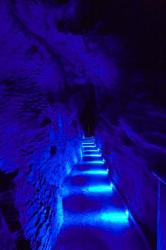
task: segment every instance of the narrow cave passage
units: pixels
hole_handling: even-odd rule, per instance
[[[166,13],[166,1],[146,0],[136,1],[108,0],[4,0],[0,2],[0,250],[53,250],[55,243],[57,250],[69,248],[69,250],[92,249],[136,250],[149,248],[144,243],[144,237],[151,250],[166,250],[166,244],[166,139],[166,45],[165,41]],[[82,147],[87,141],[91,147]]]
[[[142,238],[138,229],[131,217],[129,212],[114,185],[110,182],[109,172],[107,165],[102,155],[102,150],[97,145],[94,137],[84,137],[82,144],[82,159],[73,169],[64,184],[63,193],[64,222],[54,249],[59,250],[100,250],[123,249],[124,244],[126,250],[146,250],[150,249],[147,244],[144,238]]]
[[[97,110],[96,99],[95,86],[91,83],[87,84],[85,85],[87,86],[83,86],[82,93],[81,91],[83,100],[81,109],[79,112],[79,116],[80,122],[82,125],[82,126],[85,136],[93,136],[95,135],[95,131],[97,118]]]

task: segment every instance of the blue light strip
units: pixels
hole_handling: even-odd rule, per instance
[[[84,153],[87,152],[91,153],[100,152],[100,149],[84,149],[83,153],[84,151]]]
[[[82,145],[83,148],[96,148],[96,145]]]
[[[102,226],[102,224],[109,227],[109,226],[117,228],[127,226],[127,228],[130,224],[129,217],[129,211],[127,215],[126,211],[119,211],[114,209],[114,210],[99,212],[101,213],[94,212],[96,213],[87,213],[77,214],[77,215],[74,213],[67,213],[67,219],[68,223],[78,225],[81,223],[91,225],[96,225],[99,223],[100,226]]]
[[[83,141],[82,146],[82,157],[91,157],[90,159],[86,158],[81,161],[80,164],[90,165],[88,166],[81,166],[72,172],[71,175],[78,176],[77,180],[80,185],[76,185],[69,182],[69,185],[63,187],[63,196],[68,196],[80,194],[84,196],[91,197],[96,197],[103,202],[102,197],[110,198],[113,194],[115,190],[113,183],[109,184],[109,180],[104,176],[108,175],[109,171],[105,165],[105,159],[103,159],[101,150],[95,145],[95,141],[93,142],[89,140]],[[87,211],[78,213],[67,212],[67,217],[65,216],[67,223],[76,225],[78,222],[78,225],[83,224],[88,224],[96,226],[102,226],[106,227],[119,228],[128,227],[130,223],[130,214],[128,210],[124,208],[123,203],[121,209],[117,209],[112,205],[108,207],[108,204],[104,205],[101,210],[92,212]],[[88,179],[96,181],[88,185],[89,181],[79,181],[83,179],[88,180]],[[79,175],[91,175],[91,177],[81,177],[81,179]],[[98,177],[92,177],[93,175]],[[101,157],[101,158],[95,158],[96,157]]]
[[[86,161],[82,161],[81,164],[88,165],[104,165],[105,164],[105,160],[103,159],[104,160],[100,160]]]
[[[83,142],[94,142],[95,140],[95,138],[85,138],[84,137]]]
[[[104,222],[109,223],[124,224],[128,224],[129,222],[129,211],[127,210],[125,211],[117,211],[103,212],[99,215],[99,219],[103,221]]]
[[[93,144],[97,145],[93,142],[82,142],[82,145],[95,145]]]
[[[101,170],[96,169],[92,170],[80,171],[74,173],[74,175],[106,175],[104,176],[108,175],[108,169],[106,170]]]
[[[93,193],[112,193],[113,189],[113,185],[112,183],[109,185],[99,185],[89,186],[84,188],[83,191]]]
[[[87,141],[84,140],[82,143],[95,143],[95,140]]]
[[[83,157],[101,157],[103,155],[101,154],[83,154]]]
[[[112,182],[109,186],[109,184],[107,185],[96,185],[84,186],[78,189],[78,188],[71,186],[69,186],[63,187],[62,193],[63,195],[63,197],[65,197],[69,196],[73,194],[80,194],[84,193],[88,196],[95,195],[101,195],[99,194],[106,195],[110,195],[111,193],[111,196],[114,189]]]

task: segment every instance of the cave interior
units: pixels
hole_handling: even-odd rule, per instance
[[[0,202],[0,250],[7,250],[144,250],[166,250],[166,245],[166,139],[166,42],[166,2],[162,0],[123,1],[99,0],[0,0],[0,7]]]

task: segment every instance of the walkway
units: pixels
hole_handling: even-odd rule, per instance
[[[146,246],[138,231],[137,227],[131,220],[129,212],[126,208],[119,194],[110,180],[108,176],[108,171],[100,149],[97,148],[94,138],[87,138],[82,141],[83,154],[82,161],[77,165],[75,167],[71,173],[65,184],[63,193],[64,193],[63,205],[64,209],[64,223],[56,246],[56,250],[112,250],[110,249],[119,250],[147,250]]]

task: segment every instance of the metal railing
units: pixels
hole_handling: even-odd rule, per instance
[[[154,172],[153,173],[153,174],[157,180],[158,184],[157,197],[157,250],[166,250],[166,181]]]

